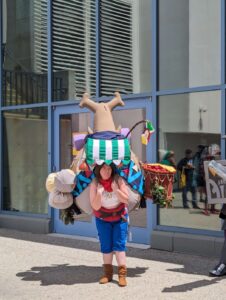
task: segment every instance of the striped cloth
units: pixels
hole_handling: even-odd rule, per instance
[[[86,160],[89,165],[91,165],[95,163],[99,165],[103,163],[109,164],[113,163],[117,165],[118,165],[122,160],[123,164],[128,164],[130,160],[130,145],[128,139],[114,139],[110,140],[96,139],[88,138],[86,142],[85,148],[86,154]]]

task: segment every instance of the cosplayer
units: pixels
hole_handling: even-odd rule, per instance
[[[221,254],[219,262],[213,269],[209,271],[209,275],[212,277],[218,277],[226,275],[226,204],[224,204],[221,210],[219,217],[222,219],[223,219],[222,230],[224,230],[224,243],[221,252]]]
[[[95,102],[85,93],[80,103],[80,107],[85,107],[91,110],[94,114],[94,126],[93,130],[88,127],[88,134],[77,136],[73,143],[78,153],[74,159],[70,168],[49,175],[46,182],[46,186],[49,193],[49,205],[60,210],[60,217],[65,224],[71,224],[83,214],[87,214],[95,216],[97,230],[100,242],[100,246],[103,258],[104,275],[100,278],[99,283],[104,284],[110,282],[113,276],[113,255],[115,254],[118,267],[119,286],[123,287],[127,285],[126,276],[127,276],[126,259],[126,245],[128,229],[128,215],[130,211],[139,206],[142,195],[143,196],[162,206],[172,206],[172,194],[174,175],[176,171],[174,167],[168,165],[140,163],[131,149],[129,140],[131,131],[138,125],[142,123],[145,124],[141,139],[142,144],[147,145],[154,130],[150,121],[146,120],[142,120],[135,124],[131,129],[118,127],[116,129],[112,116],[112,110],[118,105],[122,106],[125,105],[117,91],[114,98],[108,102]],[[146,177],[144,186],[144,173]]]
[[[223,221],[222,226],[222,230],[224,230],[224,243],[221,252],[221,254],[219,262],[213,269],[209,271],[209,275],[213,277],[220,277],[226,275],[226,204],[223,204],[222,208],[220,212],[219,216]],[[225,184],[226,180],[226,167],[217,162],[213,160],[209,163],[208,168],[210,172],[213,176],[217,175],[222,179]]]
[[[60,217],[65,224],[73,224],[76,219],[84,213],[95,216],[97,230],[100,242],[100,246],[103,258],[104,275],[100,278],[99,283],[104,284],[112,281],[113,273],[113,255],[115,254],[118,267],[119,286],[123,287],[127,285],[126,276],[127,276],[126,259],[126,245],[128,229],[128,215],[130,211],[139,206],[141,197],[146,195],[146,198],[153,199],[154,202],[163,206],[172,206],[172,194],[174,175],[176,171],[172,166],[166,166],[159,164],[140,163],[131,149],[129,140],[131,131],[139,124],[144,123],[144,130],[141,139],[142,144],[147,145],[154,130],[150,121],[146,120],[142,120],[135,124],[131,129],[118,127],[116,129],[112,116],[112,110],[119,105],[124,105],[119,93],[115,93],[115,97],[110,102],[93,102],[85,92],[80,103],[80,107],[85,107],[91,110],[94,114],[94,126],[93,130],[89,128],[86,135],[77,136],[73,143],[78,153],[74,159],[70,168],[49,175],[46,182],[46,187],[49,193],[49,205],[53,207],[61,210]],[[144,178],[143,173],[146,174],[145,187],[144,193]]]
[[[71,168],[50,174],[47,179],[46,186],[49,193],[49,205],[55,208],[61,209],[61,218],[65,224],[74,223],[74,221],[80,214],[84,213],[95,216],[97,230],[100,242],[101,251],[103,255],[104,276],[102,276],[99,282],[103,284],[111,281],[113,274],[113,254],[115,254],[118,266],[119,286],[127,286],[126,277],[127,273],[126,264],[126,245],[128,226],[128,212],[137,207],[143,194],[144,178],[137,158],[130,148],[129,135],[132,129],[118,127],[116,130],[112,116],[112,110],[119,105],[124,105],[119,93],[115,93],[115,97],[111,101],[98,103],[89,99],[88,94],[84,94],[79,107],[86,107],[94,113],[94,127],[92,131],[89,127],[87,135],[82,135],[74,141],[76,148],[79,152],[72,163]],[[150,122],[145,120],[138,123],[145,123],[144,131],[141,137],[142,143],[147,144],[151,134],[154,130]]]
[[[112,264],[113,258],[113,253],[115,253],[116,259],[118,266],[119,286],[127,286],[126,277],[127,272],[126,269],[126,255],[125,255],[128,224],[127,220],[128,218],[128,198],[129,196],[127,187],[123,179],[117,176],[114,165],[103,164],[99,166],[95,167],[95,171],[96,179],[92,181],[90,188],[90,200],[96,219],[96,225],[101,246],[101,251],[103,254],[103,258],[104,276],[102,276],[99,282],[102,284],[106,283],[112,280],[113,272],[113,268]]]

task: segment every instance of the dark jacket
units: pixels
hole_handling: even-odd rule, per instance
[[[222,230],[226,230],[226,204],[223,204],[222,208],[220,212],[219,217],[225,221],[222,223]]]
[[[188,162],[192,159],[189,159],[185,157],[186,158],[181,159],[178,164],[177,167],[177,169],[181,172],[182,172],[184,168],[184,170],[186,178],[186,186],[191,186],[195,185],[194,178],[194,169],[188,167]]]

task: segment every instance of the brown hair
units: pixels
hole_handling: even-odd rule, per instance
[[[94,169],[94,173],[96,177],[96,178],[98,182],[100,178],[101,179],[100,171],[101,169],[105,164],[104,162],[102,165],[96,165],[96,167]],[[116,168],[114,164],[112,163],[108,166],[110,166],[112,170],[111,176],[112,180],[116,174]]]

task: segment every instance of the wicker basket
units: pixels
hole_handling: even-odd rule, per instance
[[[167,201],[171,201],[173,197],[173,191],[174,175],[177,171],[172,167],[167,166],[159,164],[143,164],[142,166],[144,173],[145,180],[144,197],[146,198],[153,199],[153,191],[156,186],[156,185],[161,186],[164,188],[165,193],[164,193],[166,202]]]

